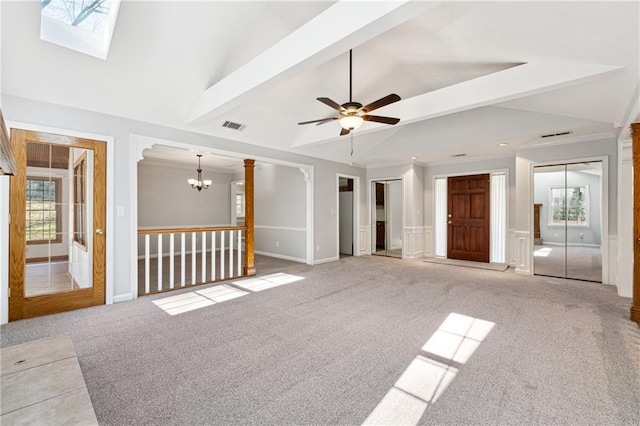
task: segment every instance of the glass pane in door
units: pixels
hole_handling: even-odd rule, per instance
[[[566,173],[567,215],[566,219],[567,233],[566,245],[567,259],[567,278],[601,282],[602,278],[601,203],[601,188],[602,162],[589,162],[585,163],[568,164]]]
[[[553,166],[538,166],[534,168],[534,213],[533,217],[534,241],[534,274],[543,275],[559,277],[566,277],[566,198],[566,165],[555,165]]]
[[[46,143],[27,142],[27,175],[25,192],[26,212],[25,234],[26,244],[26,255],[24,296],[29,297],[92,287],[92,273],[91,228],[93,187],[92,183],[93,151]]]

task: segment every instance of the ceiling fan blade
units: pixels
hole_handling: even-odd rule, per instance
[[[339,117],[330,117],[332,118],[328,118],[322,119],[309,121],[303,122],[299,122],[298,125],[303,125],[308,124],[317,123],[316,125],[324,124],[325,123],[339,119]]]
[[[330,99],[325,97],[320,97],[322,98],[317,98],[317,100],[337,111],[340,112],[344,111],[344,109],[341,105]]]
[[[369,104],[362,107],[362,110],[367,113],[379,108],[401,100],[400,96],[396,94],[390,94]]]
[[[349,129],[342,128],[340,134],[340,136],[346,135],[350,133],[351,130]]]
[[[361,117],[364,119],[362,120],[376,122],[393,125],[397,124],[400,120],[399,118],[386,117],[382,116],[369,115],[365,115]]]

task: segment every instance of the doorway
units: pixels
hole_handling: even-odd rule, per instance
[[[12,129],[11,142],[16,158],[17,170],[10,183],[10,212],[12,220],[10,231],[10,257],[9,278],[10,286],[9,321],[71,310],[105,303],[105,278],[106,172],[106,142],[31,131]]]
[[[585,162],[538,166],[534,166],[534,225],[534,274],[596,282],[602,282],[602,161]]]
[[[402,211],[403,201],[402,194],[403,186],[402,179],[372,181],[372,198],[374,202],[372,221],[375,225],[372,230],[372,254],[391,257],[402,258],[403,254],[403,232]]]
[[[482,174],[478,175],[448,177],[447,182],[448,193],[447,236],[447,258],[483,262],[489,263],[490,259],[490,174]]]
[[[339,256],[354,256],[354,242],[353,233],[354,222],[353,218],[354,204],[354,179],[343,177],[339,177]]]

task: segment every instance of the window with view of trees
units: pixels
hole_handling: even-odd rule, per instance
[[[27,177],[26,200],[26,239],[28,244],[49,243],[61,243],[62,223],[61,198],[62,184],[60,178],[49,178]]]
[[[555,225],[562,226],[566,224],[568,226],[589,226],[589,215],[588,186],[576,186],[572,187],[550,187],[550,196],[549,225]]]

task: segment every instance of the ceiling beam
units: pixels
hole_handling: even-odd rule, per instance
[[[534,62],[520,65],[400,101],[377,110],[375,114],[401,118],[398,126],[504,102],[587,82],[611,72],[621,69],[619,66],[549,62]],[[336,140],[336,126],[313,126],[291,146],[298,147]],[[387,125],[375,123],[368,123],[355,132],[362,134],[382,129]]]
[[[251,97],[264,90],[286,81],[327,61],[368,40],[377,36],[419,14],[435,3],[421,1],[363,2],[343,0],[339,1],[237,70],[209,88],[203,93],[188,120],[188,124],[201,124],[249,101]]]

